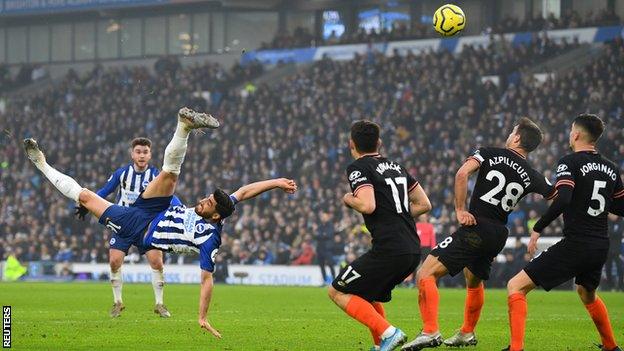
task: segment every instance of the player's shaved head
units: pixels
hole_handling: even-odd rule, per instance
[[[517,128],[516,132],[520,137],[520,147],[527,152],[531,152],[535,150],[543,140],[543,134],[541,130],[537,124],[527,117],[522,117],[517,124]]]
[[[351,129],[351,139],[355,145],[356,150],[361,153],[369,153],[376,152],[378,148],[378,143],[380,135],[380,127],[375,123],[371,121],[365,120],[361,120],[352,124]]]
[[[593,144],[597,142],[601,136],[604,130],[604,123],[597,115],[593,114],[581,114],[575,118],[573,123],[573,127],[578,129],[584,137],[585,141]]]

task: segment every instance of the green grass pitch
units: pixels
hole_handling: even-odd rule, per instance
[[[197,308],[199,285],[167,285],[165,289],[165,302],[174,316],[169,319],[161,319],[153,313],[153,295],[151,285],[125,284],[123,293],[126,309],[119,319],[108,318],[112,297],[109,285],[102,283],[51,284],[47,283],[1,283],[0,288],[0,304],[12,306],[12,341],[14,350],[270,350],[368,350],[372,343],[367,329],[343,313],[328,299],[324,288],[259,287],[217,285],[215,289],[208,320],[223,334],[223,339],[218,340],[202,331],[197,324]],[[575,293],[571,291],[544,292],[536,291],[529,295],[529,314],[526,343],[526,350],[595,350],[594,343],[599,341],[595,328]],[[486,301],[477,330],[479,345],[470,350],[499,350],[508,344],[508,326],[506,296],[504,290],[486,290]],[[416,290],[401,288],[394,291],[393,301],[385,306],[389,320],[407,333],[411,340],[420,329],[421,323],[419,317]],[[444,336],[450,336],[461,324],[463,313],[464,290],[442,289],[440,293],[440,326]],[[604,292],[601,295],[608,307],[617,340],[624,343],[624,294]]]

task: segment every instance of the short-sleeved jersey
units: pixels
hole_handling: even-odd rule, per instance
[[[167,210],[160,213],[152,222],[149,227],[144,239],[144,245],[150,247],[164,251],[174,252],[183,254],[193,252],[199,253],[200,268],[210,272],[214,272],[214,259],[221,244],[221,240],[222,222],[215,222],[207,221],[196,213],[194,207],[188,208],[180,203],[173,203]],[[230,196],[236,205],[237,201],[235,197]]]
[[[109,178],[106,183],[97,193],[100,197],[105,198],[110,194],[117,189],[116,200],[116,204],[125,207],[132,205],[147,186],[159,173],[158,169],[151,165],[143,172],[138,172],[134,169],[134,165],[131,163],[116,170]]]
[[[418,186],[418,182],[401,165],[379,155],[367,155],[356,160],[347,167],[347,175],[353,194],[357,195],[358,191],[366,187],[373,187],[375,196],[376,208],[372,214],[363,214],[365,224],[372,236],[372,251],[389,255],[411,254],[420,252],[420,243],[415,227],[414,219],[410,216],[409,192]]]
[[[522,198],[530,193],[538,193],[548,199],[552,198],[556,195],[556,191],[546,178],[531,167],[525,157],[511,149],[488,147],[481,147],[468,159],[478,162],[480,166],[470,203],[470,213],[479,218],[485,218],[503,225],[507,223],[509,214],[513,211],[517,204]]]
[[[564,226],[564,236],[570,240],[582,242],[593,247],[608,247],[608,211],[613,200],[624,197],[624,190],[619,169],[615,163],[605,158],[597,152],[589,151],[582,151],[567,155],[560,159],[557,168],[555,187],[568,186],[573,187],[572,199],[568,206],[563,210]]]

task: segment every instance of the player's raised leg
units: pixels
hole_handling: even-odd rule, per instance
[[[189,135],[192,130],[206,128],[215,129],[219,127],[219,123],[215,118],[208,114],[196,112],[188,108],[184,107],[178,111],[178,121],[175,133],[165,150],[162,171],[147,187],[141,196],[145,199],[170,196],[174,194],[176,184],[186,153]]]
[[[477,340],[474,330],[479,319],[484,302],[484,286],[482,280],[473,274],[468,268],[464,268],[464,274],[466,282],[467,293],[465,303],[464,318],[463,325],[457,333],[443,342],[447,346],[453,346],[455,347],[477,345]]]
[[[581,285],[577,285],[577,291],[581,300],[593,321],[600,335],[602,344],[601,349],[605,351],[613,351],[620,350],[617,345],[609,318],[607,309],[604,303],[596,293],[596,289],[590,290]]]
[[[437,279],[449,273],[447,268],[440,262],[438,258],[429,254],[417,272],[417,277],[419,293],[419,307],[423,324],[423,329],[419,335],[413,340],[403,346],[401,350],[411,351],[429,347],[436,347],[442,344],[442,337],[439,330],[438,319],[439,294],[437,286]]]
[[[330,298],[333,302],[350,316],[358,321],[368,327],[372,334],[380,336],[380,350],[384,351],[388,350],[392,350],[402,343],[406,341],[406,335],[399,329],[393,326],[376,310],[375,306],[366,300],[356,295],[343,293],[330,286],[328,293]]]
[[[96,216],[100,217],[107,208],[113,204],[103,199],[96,194],[89,190],[80,186],[74,179],[58,171],[47,163],[45,156],[34,139],[28,138],[23,141],[23,145],[27,155],[31,161],[44,175],[63,195],[77,203],[79,203],[85,207]]]
[[[152,283],[155,299],[154,313],[158,314],[160,317],[167,318],[171,316],[163,301],[164,285],[165,284],[163,266],[164,268],[163,259],[163,252],[159,250],[150,250],[146,252],[146,256],[152,270]]]

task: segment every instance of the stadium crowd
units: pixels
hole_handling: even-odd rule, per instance
[[[517,117],[527,115],[535,119],[545,130],[544,144],[529,157],[534,166],[552,180],[556,159],[568,152],[567,137],[571,116],[587,111],[599,114],[608,124],[599,149],[624,168],[624,64],[624,46],[621,39],[606,46],[604,55],[585,67],[539,82],[525,72],[529,66],[576,47],[577,43],[556,43],[538,36],[531,45],[515,47],[503,42],[493,42],[487,47],[466,47],[459,58],[445,52],[386,57],[374,52],[346,62],[322,60],[273,87],[265,86],[241,90],[239,84],[261,73],[260,66],[234,67],[230,72],[212,63],[182,67],[169,57],[152,72],[146,67],[95,69],[83,76],[70,72],[58,87],[33,96],[12,98],[0,118],[4,131],[0,143],[0,259],[13,252],[21,261],[40,260],[106,262],[109,233],[92,219],[84,223],[73,218],[73,205],[57,194],[22,154],[20,140],[26,137],[36,137],[48,155],[49,162],[77,179],[85,188],[98,189],[116,168],[129,162],[129,141],[138,135],[152,138],[153,163],[158,165],[174,127],[177,109],[184,105],[210,111],[224,123],[218,131],[192,137],[176,194],[189,206],[218,186],[233,191],[246,182],[279,176],[295,178],[300,190],[294,196],[272,191],[241,205],[225,225],[218,262],[253,264],[314,264],[320,250],[335,263],[348,262],[367,250],[371,242],[359,214],[342,206],[341,197],[348,189],[345,170],[350,161],[348,134],[351,121],[368,117],[383,126],[383,154],[404,164],[421,183],[433,203],[430,219],[439,241],[458,228],[453,211],[453,179],[462,161],[482,144],[502,146]],[[527,196],[510,219],[510,236],[525,236],[548,204],[538,196]],[[493,275],[505,280],[512,264],[528,259],[521,245],[502,254]],[[197,258],[166,254],[168,263],[189,262]],[[546,229],[543,235],[560,235],[561,222]],[[330,230],[319,217],[325,212],[331,224]],[[498,84],[482,76],[500,75]],[[127,259],[141,260],[136,253]]]
[[[429,24],[414,21],[409,24],[405,22],[394,22],[391,28],[383,27],[378,30],[367,30],[361,27],[351,32],[347,31],[340,36],[333,32],[325,39],[317,37],[306,28],[300,27],[295,28],[291,33],[284,31],[277,33],[271,42],[262,44],[259,49],[283,49],[316,46],[384,42],[400,40],[410,40],[440,37]],[[617,25],[621,24],[621,20],[615,12],[604,10],[582,16],[577,11],[567,10],[558,18],[551,14],[546,17],[539,15],[522,19],[506,15],[493,26],[482,28],[481,33],[486,34],[495,34],[519,32],[538,32],[544,30]]]

